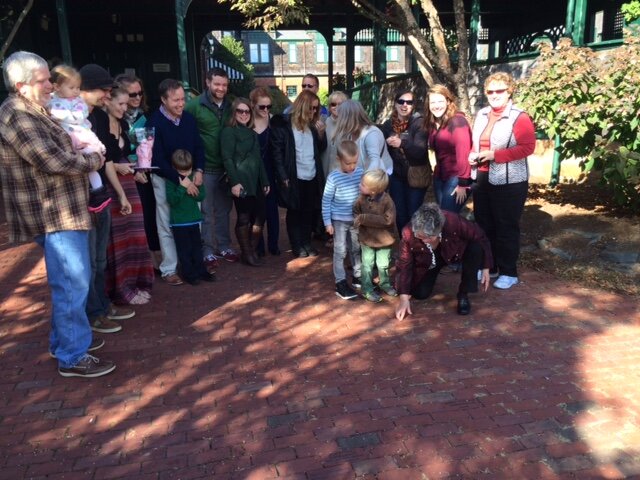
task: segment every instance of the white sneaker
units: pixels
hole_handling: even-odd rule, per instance
[[[494,287],[500,289],[508,289],[515,285],[519,283],[518,277],[507,276],[505,275],[500,275],[496,281],[493,284]]]

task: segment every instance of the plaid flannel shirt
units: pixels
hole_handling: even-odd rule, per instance
[[[0,107],[0,174],[10,242],[31,241],[36,235],[58,231],[89,230],[92,224],[88,210],[88,172],[98,169],[101,160],[98,154],[84,155],[76,152],[67,133],[52,119],[44,108],[16,94],[11,94]]]

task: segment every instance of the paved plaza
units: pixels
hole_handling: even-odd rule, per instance
[[[124,322],[123,332],[103,336],[107,345],[97,353],[118,363],[115,373],[94,380],[60,377],[48,352],[49,297],[41,252],[36,245],[8,246],[4,223],[0,229],[0,479],[162,479],[339,480],[348,479],[407,480],[454,478],[529,479],[593,479],[640,478],[640,309],[637,300],[588,289],[529,270],[521,272],[521,284],[510,290],[472,296],[473,310],[468,318],[455,315],[456,274],[441,274],[434,299],[414,303],[414,314],[400,323],[393,317],[393,300],[380,304],[341,300],[334,295],[329,249],[321,248],[321,257],[293,260],[290,254],[267,258],[267,267],[255,268],[222,262],[216,284],[171,287],[157,280],[151,304],[136,308],[137,316]]]

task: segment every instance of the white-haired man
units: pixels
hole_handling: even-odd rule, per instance
[[[74,150],[70,137],[49,115],[45,108],[52,90],[47,62],[34,53],[19,51],[5,59],[3,70],[5,85],[11,93],[0,107],[0,173],[10,242],[34,241],[43,247],[48,280],[52,301],[50,352],[58,361],[58,372],[65,377],[98,377],[109,373],[116,368],[112,362],[99,359],[87,353],[103,347],[105,341],[92,338],[92,332],[85,311],[91,272],[89,256],[88,232],[91,226],[88,208],[88,172],[100,169],[105,159],[98,153],[83,155]]]

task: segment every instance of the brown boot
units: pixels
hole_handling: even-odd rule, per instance
[[[251,244],[257,260],[260,264],[264,264],[265,262],[264,258],[262,258],[264,255],[264,251],[261,255],[257,253],[258,245],[262,237],[262,227],[255,225],[251,226]]]
[[[236,226],[235,231],[237,238],[241,251],[241,263],[252,266],[258,266],[260,265],[254,252],[251,242],[251,238],[250,225],[244,225],[240,226]]]

